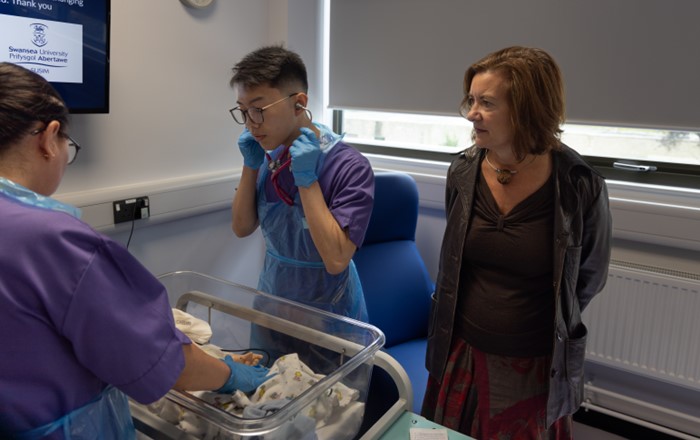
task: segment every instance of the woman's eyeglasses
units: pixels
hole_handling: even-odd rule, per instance
[[[68,159],[67,164],[69,165],[73,163],[77,157],[78,153],[82,147],[72,138],[66,134],[59,134],[68,140]],[[35,130],[30,133],[32,135],[36,135],[46,130],[47,126],[44,126],[43,128]]]
[[[65,135],[68,140],[68,160],[67,164],[69,165],[73,163],[77,157],[78,153],[79,152],[81,148],[79,144],[73,139],[68,135],[67,134]]]

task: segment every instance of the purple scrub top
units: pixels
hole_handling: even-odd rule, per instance
[[[27,204],[0,193],[0,334],[4,340],[0,347],[0,428],[11,432],[27,430],[52,421],[90,401],[108,384],[112,384],[139,402],[149,403],[161,397],[173,386],[185,364],[181,345],[191,341],[175,327],[166,291],[160,282],[123,247],[69,214]]]
[[[318,181],[328,208],[342,229],[348,228],[350,240],[360,249],[369,223],[373,206],[374,188],[374,175],[369,161],[361,153],[351,146],[341,141],[334,146],[325,159]],[[290,169],[286,168],[280,172],[279,183],[293,199],[298,192]],[[271,182],[268,175],[265,188],[267,200],[276,200],[283,204],[277,195]],[[284,147],[280,147],[271,155],[274,159]]]

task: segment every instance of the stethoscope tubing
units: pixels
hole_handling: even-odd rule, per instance
[[[290,146],[287,146],[278,156],[278,159],[273,160],[269,153],[265,153],[268,160],[268,168],[271,172],[271,182],[276,193],[284,203],[290,206],[294,205],[294,199],[278,184],[278,177],[284,168],[291,167],[291,156],[288,155]],[[286,160],[282,161],[280,158],[284,158],[285,156],[289,156]]]

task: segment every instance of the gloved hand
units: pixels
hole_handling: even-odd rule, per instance
[[[262,164],[264,160],[264,155],[265,153],[262,147],[255,139],[248,129],[244,129],[243,133],[239,136],[238,143],[239,148],[243,156],[245,166],[254,169],[258,169]]]
[[[319,178],[316,174],[316,167],[321,152],[320,143],[313,130],[305,127],[300,128],[302,134],[294,141],[290,149],[290,153],[292,158],[291,167],[296,186],[308,187],[315,182]]]
[[[269,369],[261,365],[252,366],[241,363],[235,362],[229,354],[223,360],[229,367],[231,371],[229,378],[223,386],[215,391],[219,393],[231,394],[236,390],[240,390],[246,393],[252,392],[260,385],[272,376],[268,377]]]

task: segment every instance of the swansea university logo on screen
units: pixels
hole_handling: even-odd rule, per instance
[[[41,47],[45,46],[48,42],[47,37],[47,32],[48,26],[42,23],[33,23],[29,26],[33,29],[33,38],[31,42],[37,47]]]
[[[83,26],[80,24],[9,15],[0,14],[0,61],[9,61],[23,66],[41,75],[49,81],[60,83],[83,83]]]

